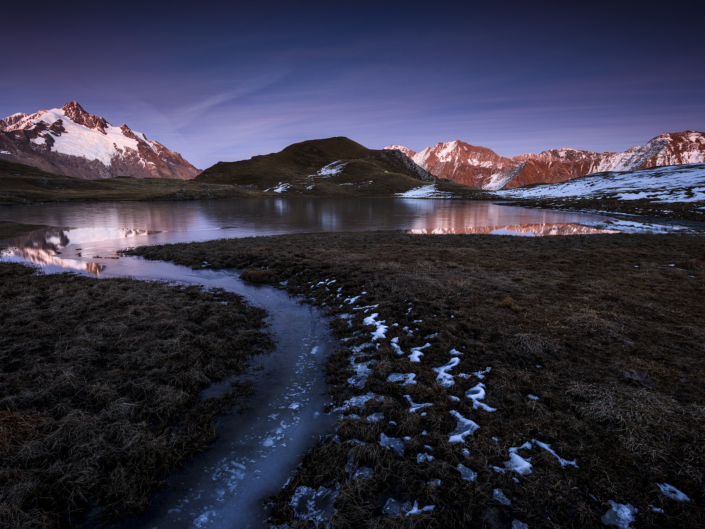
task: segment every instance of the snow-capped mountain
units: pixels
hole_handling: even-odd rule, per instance
[[[471,145],[458,140],[452,142],[440,143],[417,152],[401,146],[391,145],[385,148],[400,151],[429,172],[443,178],[449,178],[457,182],[488,190],[506,189],[537,183],[557,183],[593,173],[607,171],[627,171],[658,166],[705,163],[705,133],[691,131],[669,133],[658,136],[642,146],[635,146],[621,153],[611,152],[598,153],[567,148],[547,150],[537,154],[530,153],[509,158],[500,156],[490,149]]]
[[[87,179],[111,178],[118,176],[130,176],[138,178],[161,178],[190,179],[201,173],[178,153],[168,149],[158,142],[148,139],[145,134],[133,131],[126,125],[115,127],[103,118],[89,114],[76,101],[63,105],[60,109],[42,110],[30,115],[19,113],[0,120],[0,158],[33,166],[55,173]]]

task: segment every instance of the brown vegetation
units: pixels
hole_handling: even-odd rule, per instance
[[[218,398],[202,399],[200,393],[212,383],[243,371],[252,355],[268,351],[272,343],[263,330],[265,311],[250,306],[239,296],[226,292],[123,279],[95,279],[70,274],[44,275],[19,264],[0,263],[0,527],[71,527],[87,519],[106,521],[147,510],[151,493],[162,486],[166,475],[188,458],[205,449],[218,436],[213,424],[214,414],[239,402],[249,388],[232,383],[230,390]]]
[[[42,202],[73,201],[118,201],[141,200],[191,200],[242,197],[251,196],[250,191],[230,185],[217,185],[197,182],[192,180],[180,180],[164,178],[133,178],[128,176],[106,179],[88,180],[50,173],[37,168],[0,159],[0,205],[9,205]]]
[[[369,149],[345,137],[336,137],[319,140],[311,140],[291,145],[279,152],[235,162],[220,162],[204,171],[196,177],[197,181],[218,184],[235,184],[259,190],[263,193],[278,196],[325,197],[382,197],[404,192],[436,181],[436,177],[427,173],[407,159],[405,164],[395,152]],[[492,193],[449,181],[437,182],[438,190],[453,193],[455,198],[479,199],[489,200],[495,197]],[[344,165],[338,174],[318,175],[319,169],[339,161]],[[290,187],[275,193],[274,189],[286,182]]]
[[[348,411],[364,418],[341,418],[335,436],[322,441],[305,458],[295,477],[273,499],[273,522],[304,528],[306,523],[297,520],[288,502],[297,487],[341,486],[331,527],[509,527],[515,518],[533,527],[599,527],[610,500],[638,507],[637,527],[703,527],[705,466],[705,240],[694,236],[614,235],[533,238],[460,235],[433,236],[396,233],[289,235],[138,248],[130,253],[201,268],[206,260],[212,268],[240,267],[267,279],[270,283],[306,297],[308,301],[351,316],[332,320],[337,335],[351,339],[328,361],[329,384],[337,406],[353,396],[373,391],[385,398]],[[352,347],[370,341],[373,328],[362,323],[373,309],[354,309],[370,305],[390,327],[380,347],[360,352],[356,361],[376,360],[364,389],[350,387]],[[481,382],[475,375],[466,379],[456,376],[450,389],[438,385],[433,368],[447,364],[451,348],[464,353],[452,376],[492,368],[482,381],[488,394],[483,402],[497,410],[474,409],[464,392]],[[518,453],[532,461],[533,473],[496,472],[510,459],[508,449],[535,439],[551,445],[558,455],[579,465],[562,467],[554,456],[536,445]],[[434,512],[391,518],[381,510],[390,497],[435,507]],[[449,444],[449,433],[457,427],[451,409],[481,426],[465,443]],[[408,437],[403,458],[379,445],[381,432],[390,437]],[[656,483],[669,483],[690,496],[691,502],[676,502],[661,494]],[[385,382],[390,373],[416,373],[416,386]],[[352,479],[344,467],[351,461],[352,468],[371,467],[375,473],[371,478]],[[407,357],[411,348],[430,343],[420,363],[411,363]],[[456,469],[459,462],[479,473],[475,482],[464,481]],[[405,394],[417,403],[433,403],[421,412],[411,413]],[[508,507],[492,498],[498,488],[512,501]],[[395,336],[406,356],[399,356],[388,341]],[[435,460],[417,463],[417,453],[433,454]],[[363,419],[376,411],[385,415],[378,423]],[[344,300],[367,293],[351,304]]]
[[[213,178],[200,177],[195,180],[180,180],[164,178],[135,178],[124,176],[106,179],[88,180],[50,173],[37,168],[0,159],[0,205],[26,204],[40,202],[86,201],[199,200],[227,198],[273,196],[332,197],[362,197],[391,196],[395,193],[407,191],[426,183],[395,171],[385,172],[386,165],[381,165],[373,160],[359,160],[350,164],[345,173],[332,177],[311,179],[304,175],[284,174],[269,172],[267,163],[254,169],[261,172],[249,174],[243,178],[218,178],[223,164],[218,164],[207,171]],[[437,185],[439,190],[453,193],[456,198],[483,199],[493,199],[492,194],[452,182],[442,182]],[[291,182],[292,186],[280,193],[273,190],[281,182]]]
[[[521,199],[514,201],[512,205],[537,208],[576,211],[599,211],[660,218],[679,219],[693,221],[705,222],[705,201],[679,202],[666,202],[656,199],[643,198],[636,200],[622,200],[615,193],[614,196],[603,196],[596,198],[567,197],[534,199]]]

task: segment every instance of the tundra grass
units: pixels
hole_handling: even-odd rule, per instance
[[[639,235],[598,235],[534,238],[481,235],[411,235],[394,232],[273,236],[137,248],[128,253],[200,268],[242,268],[242,279],[278,286],[330,311],[336,336],[347,341],[328,361],[328,382],[337,407],[353,396],[372,392],[383,397],[343,412],[335,433],[311,450],[290,482],[271,499],[271,523],[308,528],[308,522],[297,517],[289,502],[298,486],[339,488],[330,527],[510,527],[515,519],[532,527],[600,527],[611,502],[637,507],[635,527],[704,527],[705,451],[705,239],[693,236]],[[354,361],[376,360],[363,388],[351,386],[353,347],[372,342]],[[382,509],[390,498],[435,510],[404,516],[387,516]],[[452,349],[462,353],[450,388],[440,385],[434,369],[450,362]],[[457,423],[452,410],[480,426],[461,443],[449,442]],[[531,443],[515,453],[532,464],[531,473],[520,474],[507,468],[510,450]],[[380,435],[408,439],[402,457],[380,445]],[[363,323],[373,313],[389,327],[384,339],[372,340],[374,326]],[[487,396],[480,402],[497,411],[476,407],[465,394],[482,382]],[[663,495],[657,484],[671,484],[691,499],[682,503]],[[386,382],[391,373],[416,374],[415,385]],[[460,463],[478,474],[474,481],[465,481],[457,469]],[[363,466],[373,470],[371,477],[353,479],[350,472]],[[428,343],[418,364],[410,361],[409,352]],[[406,397],[429,406],[413,413]],[[379,422],[365,420],[372,413],[384,414]],[[499,502],[495,491],[501,491],[510,504]],[[403,355],[398,355],[390,339],[396,338]],[[435,459],[418,462],[421,453],[430,454]],[[535,441],[550,445],[555,457]]]
[[[125,279],[97,279],[70,274],[40,275],[35,269],[18,264],[0,263],[0,527],[71,527],[85,522],[102,523],[148,510],[151,493],[162,487],[169,472],[213,442],[218,434],[212,420],[217,413],[239,404],[249,388],[232,383],[230,390],[217,398],[202,399],[201,392],[209,385],[243,371],[252,355],[269,351],[273,343],[263,330],[265,313],[232,293]],[[13,235],[24,229],[15,224]]]

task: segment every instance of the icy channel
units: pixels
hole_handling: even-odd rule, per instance
[[[225,415],[217,419],[219,435],[213,446],[170,475],[166,489],[153,495],[151,512],[128,520],[121,525],[127,528],[189,528],[193,527],[224,528],[266,527],[267,515],[262,500],[280,490],[292,475],[305,453],[332,429],[336,416],[323,413],[325,406],[332,402],[324,394],[326,387],[323,368],[326,359],[339,345],[330,332],[328,321],[318,309],[272,287],[245,283],[231,270],[194,270],[168,263],[122,257],[101,273],[101,277],[132,277],[138,279],[159,280],[221,288],[240,294],[253,304],[267,309],[269,328],[277,344],[274,353],[255,357],[249,372],[236,380],[249,380],[257,393],[246,402],[246,412]],[[107,242],[93,247],[105,254],[116,249],[117,244]],[[203,396],[210,396],[226,389],[228,385],[220,383],[206,390]],[[48,273],[64,272],[65,268],[52,265],[43,268]]]

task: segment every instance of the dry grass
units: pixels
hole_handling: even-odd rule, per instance
[[[345,137],[336,137],[326,139],[305,141],[291,145],[279,152],[255,157],[235,162],[220,162],[204,171],[195,180],[217,184],[234,184],[258,190],[262,195],[300,197],[387,197],[428,184],[389,151],[369,149]],[[453,193],[455,198],[490,200],[496,197],[494,193],[445,180],[436,184],[439,190]],[[338,174],[320,176],[316,173],[325,166],[340,161],[345,163]],[[288,189],[274,191],[281,183],[289,183]]]
[[[212,268],[238,267],[277,286],[286,280],[288,290],[335,313],[355,314],[352,320],[334,319],[332,325],[339,337],[353,337],[328,362],[330,389],[338,405],[349,397],[371,391],[386,397],[354,412],[363,417],[374,412],[385,413],[382,423],[349,418],[339,421],[336,437],[325,440],[309,453],[293,480],[273,500],[273,521],[299,527],[287,502],[297,486],[341,486],[331,527],[508,527],[515,518],[533,527],[599,527],[610,500],[638,507],[638,527],[703,527],[705,467],[705,239],[691,236],[609,235],[533,238],[460,235],[433,236],[386,233],[291,235],[138,248],[131,253],[200,268],[205,260]],[[362,324],[365,313],[342,301],[367,291],[354,305],[371,306],[390,327],[382,346],[357,360],[378,360],[363,390],[349,386],[351,346],[369,341],[372,328]],[[486,404],[498,409],[492,413],[474,407],[463,394],[480,380],[456,378],[451,389],[439,386],[432,368],[446,364],[452,347],[464,353],[452,374],[474,372],[492,366],[486,378]],[[527,476],[492,471],[509,459],[508,449],[535,439],[549,444],[563,459],[576,460],[579,468],[561,467],[552,455],[537,447],[521,454],[532,458],[533,472]],[[391,496],[437,506],[432,514],[389,519],[380,509]],[[463,446],[447,442],[456,424],[451,409],[476,422],[481,427]],[[430,342],[421,363],[413,364],[393,351],[387,339],[397,336],[403,352]],[[410,436],[403,458],[378,446],[381,431],[391,437]],[[350,480],[343,468],[351,457],[355,465],[374,468],[374,478],[361,481]],[[665,498],[655,483],[671,483],[693,499],[685,504]],[[385,382],[391,372],[417,374],[415,387]],[[476,483],[463,482],[455,468],[459,462],[479,473]],[[418,403],[432,402],[425,417],[410,412],[405,393]],[[418,464],[416,458],[428,444],[435,461]],[[497,487],[513,502],[509,508],[492,499]],[[427,484],[434,478],[443,480],[439,488]],[[411,337],[401,328],[407,325],[414,331]],[[317,285],[328,278],[336,284]],[[665,510],[656,514],[649,505]],[[367,444],[348,443],[354,438]]]
[[[249,389],[235,385],[220,398],[201,399],[201,391],[213,383],[242,371],[252,355],[270,350],[270,337],[262,332],[264,311],[249,306],[238,296],[226,292],[123,279],[96,279],[72,275],[37,275],[34,269],[16,264],[0,264],[0,527],[73,527],[88,518],[106,521],[148,510],[150,494],[163,485],[166,474],[206,447],[218,436],[212,420],[216,413],[239,402]]]

